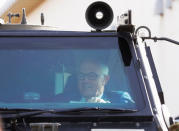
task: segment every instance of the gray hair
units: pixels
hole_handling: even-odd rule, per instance
[[[105,64],[99,61],[100,60],[92,59],[87,59],[89,58],[82,60],[80,63],[80,64],[85,63],[93,63],[99,66],[102,72],[102,75],[107,75],[105,76],[109,75],[109,67]]]

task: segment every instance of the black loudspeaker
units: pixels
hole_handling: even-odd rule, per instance
[[[86,18],[87,23],[93,28],[97,30],[101,30],[107,27],[112,23],[113,19],[113,12],[110,6],[104,2],[99,1],[97,2],[92,3],[88,8],[87,8],[85,16]]]

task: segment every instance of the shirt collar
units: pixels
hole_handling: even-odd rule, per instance
[[[80,101],[81,102],[86,102],[86,98],[82,97]],[[101,95],[97,97],[97,98],[101,99],[103,96],[103,92]]]

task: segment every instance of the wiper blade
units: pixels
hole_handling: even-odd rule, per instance
[[[130,113],[135,112],[138,110],[128,109],[124,109],[118,108],[120,109],[110,108],[105,108],[95,107],[91,108],[87,107],[82,107],[84,108],[78,108],[63,110],[55,110],[51,113],[61,114],[62,112],[63,114],[66,113],[70,113],[68,114],[75,113],[89,113],[93,112],[106,113]]]
[[[29,117],[30,117],[38,115],[45,113],[47,113],[50,111],[46,110],[32,109],[20,109],[22,108],[18,109],[20,108],[15,109],[1,108],[0,109],[1,117],[4,118],[20,118],[24,117],[22,118]]]
[[[34,109],[20,108],[11,108],[13,109],[9,108],[0,108],[0,112],[20,112],[33,111],[42,111],[39,109]]]

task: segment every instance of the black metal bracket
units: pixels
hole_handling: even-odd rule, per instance
[[[9,13],[8,14],[7,16],[9,17],[9,23],[11,23],[11,18],[14,17],[20,17],[20,14],[19,13],[15,14]]]
[[[141,26],[137,28],[135,32],[135,36],[139,36],[138,35],[140,29],[144,29],[148,31],[148,36],[146,37],[141,37],[141,38],[143,41],[149,39],[150,40],[154,40],[154,42],[157,42],[158,40],[162,40],[170,42],[174,44],[179,45],[179,42],[169,38],[165,37],[151,37],[151,32],[149,28],[145,26]]]

